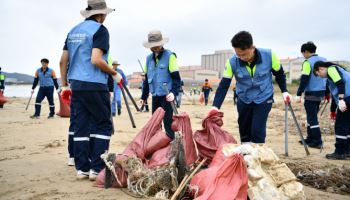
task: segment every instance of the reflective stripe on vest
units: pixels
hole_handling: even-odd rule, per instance
[[[248,104],[253,102],[258,104],[264,102],[273,95],[274,88],[273,87],[271,69],[272,71],[272,57],[270,49],[262,49],[258,48],[256,52],[259,52],[261,56],[261,63],[256,64],[256,70],[254,75],[252,78],[245,66],[240,66],[239,58],[235,54],[230,60],[231,68],[236,80],[236,92],[238,96],[244,103]]]
[[[87,20],[74,27],[69,33],[67,39],[67,44],[69,56],[69,63],[68,80],[76,80],[90,82],[106,84],[108,79],[108,75],[104,72],[91,63],[91,59],[93,39],[94,34],[99,30],[101,24],[95,21],[91,20]],[[103,56],[103,59],[107,62],[108,56],[106,52]]]
[[[37,71],[38,76],[40,84],[40,87],[45,87],[54,86],[54,83],[52,77],[52,69],[48,68],[47,69],[44,73],[41,69],[40,67]]]
[[[342,68],[343,67],[336,66],[337,69],[345,85],[345,91],[344,98],[346,98],[350,96],[350,73]],[[331,92],[333,96],[336,101],[336,103],[337,105],[339,100],[338,98],[339,92],[338,94],[338,89],[334,82],[332,80],[328,79],[329,87]]]
[[[147,65],[147,75],[150,92],[153,96],[164,96],[168,93],[163,89],[163,84],[166,83],[169,91],[172,89],[172,85],[173,83],[169,70],[169,61],[170,57],[172,54],[172,52],[168,50],[164,50],[160,59],[157,64],[153,59],[153,53],[148,56],[146,61]]]
[[[309,82],[306,88],[305,89],[306,92],[317,91],[325,91],[326,89],[326,84],[327,80],[326,78],[322,78],[318,76],[315,76],[313,72],[314,66],[314,64],[318,61],[326,61],[326,59],[322,57],[315,55],[314,55],[307,59],[310,64],[311,68],[311,70]]]

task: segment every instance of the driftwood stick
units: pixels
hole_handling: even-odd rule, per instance
[[[191,179],[196,172],[197,174],[197,172],[204,163],[206,162],[207,158],[203,159],[200,163],[192,172],[189,176],[186,175],[173,195],[171,199],[172,200],[176,200],[177,197],[185,187],[186,185]]]

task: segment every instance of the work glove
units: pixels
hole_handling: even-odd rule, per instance
[[[282,95],[283,95],[283,99],[285,103],[286,104],[290,104],[292,99],[292,96],[287,92],[283,92]]]
[[[174,101],[175,97],[173,93],[171,91],[166,97],[166,101],[169,102],[170,102]]]
[[[330,118],[333,120],[336,120],[336,112],[331,112],[330,114]]]
[[[66,90],[70,90],[70,87],[68,86],[62,86],[57,90],[57,94],[58,92],[59,94]]]
[[[116,73],[118,74],[112,76],[113,79],[118,85],[121,84],[122,79],[122,75],[121,77],[120,73]]]
[[[209,111],[207,115],[207,117],[209,117],[219,112],[219,109],[217,107],[213,106]]]
[[[330,102],[330,98],[332,98],[328,95],[324,97],[324,99],[328,104]]]
[[[144,100],[140,99],[140,104],[143,105],[144,105]]]
[[[294,99],[296,103],[301,103],[301,96],[295,96]]]
[[[345,112],[347,109],[347,107],[345,102],[342,98],[342,100],[339,100],[339,102],[338,107],[341,112]]]

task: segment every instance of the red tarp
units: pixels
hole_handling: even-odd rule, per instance
[[[190,185],[191,188],[198,188],[197,194],[193,197],[197,200],[247,200],[248,181],[248,177],[244,161],[243,156],[239,154],[235,154],[227,157],[222,153],[222,148],[221,146],[215,155],[212,163],[209,168],[201,171],[193,176]]]
[[[4,96],[2,91],[1,93],[0,91],[0,105],[5,105],[3,104],[7,103],[8,100],[7,97]]]
[[[202,125],[203,129],[199,130],[194,133],[194,139],[196,143],[199,154],[199,156],[203,158],[207,158],[207,164],[209,164],[217,151],[221,145],[228,143],[237,143],[233,136],[226,131],[221,128],[223,124],[223,112],[217,112],[207,117],[202,121]]]
[[[69,97],[68,95],[69,93],[65,91],[69,91],[68,90],[64,91],[63,92],[58,94],[60,105],[60,109],[58,113],[55,114],[61,117],[70,117],[70,101],[71,91]]]

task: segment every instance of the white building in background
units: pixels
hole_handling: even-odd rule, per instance
[[[213,80],[217,80],[219,77],[219,73],[216,71],[205,69],[198,65],[195,65],[191,66],[181,66],[179,70],[181,78],[185,81],[203,81],[206,79]]]
[[[280,62],[283,67],[284,70],[287,75],[287,81],[288,83],[292,83],[292,80],[296,80],[300,78],[301,74],[302,65],[305,59],[302,57],[298,57],[296,58],[292,58],[280,59]]]
[[[213,53],[215,54],[210,54],[202,55],[201,58],[201,65],[202,69],[210,70],[215,71],[219,73],[219,78],[223,77],[222,76],[222,74],[225,68],[226,61],[234,55],[234,54],[233,50],[218,50]]]

